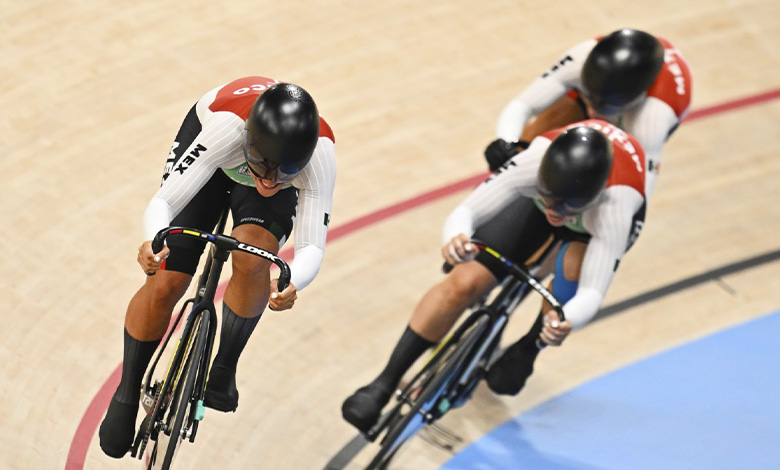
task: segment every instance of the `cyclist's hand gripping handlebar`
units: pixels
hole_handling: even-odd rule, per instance
[[[282,291],[289,285],[291,272],[288,264],[280,257],[261,248],[241,242],[234,238],[226,235],[206,233],[198,230],[184,227],[169,227],[159,231],[152,241],[152,249],[154,253],[158,253],[162,249],[166,238],[170,235],[183,235],[200,239],[213,244],[218,248],[227,252],[237,250],[252,254],[270,261],[280,268],[280,273],[278,284],[278,290]]]
[[[556,312],[561,322],[566,321],[562,305],[548,289],[547,289],[530,274],[527,269],[509,260],[505,257],[479,240],[472,239],[471,243],[484,252],[492,256],[502,263],[507,269],[511,275],[527,283],[543,297],[547,301],[548,301]],[[447,274],[453,267],[445,262],[442,269]]]

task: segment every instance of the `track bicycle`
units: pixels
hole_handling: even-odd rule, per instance
[[[170,468],[180,446],[185,439],[194,443],[199,423],[203,419],[205,412],[204,400],[206,384],[217,327],[217,316],[214,301],[222,269],[232,251],[237,250],[269,260],[281,269],[277,288],[282,291],[290,282],[290,269],[286,262],[275,254],[223,234],[229,211],[227,206],[223,211],[214,233],[205,233],[199,230],[185,227],[169,227],[161,230],[153,239],[152,248],[155,253],[159,252],[168,236],[186,236],[195,238],[211,244],[194,296],[185,302],[157,353],[144,381],[142,404],[147,413],[139,428],[131,450],[131,456],[140,459],[147,453],[146,470],[156,469],[165,470]],[[189,313],[164,379],[153,381],[154,370],[185,312]],[[153,444],[147,449],[150,440]]]
[[[502,262],[509,274],[492,298],[488,296],[475,306],[467,317],[435,350],[430,358],[408,384],[396,391],[395,400],[388,411],[384,413],[366,435],[360,434],[343,448],[326,466],[325,470],[342,470],[368,442],[379,442],[379,447],[365,470],[385,470],[400,448],[426,426],[432,426],[448,412],[461,406],[468,401],[496,355],[503,332],[512,313],[531,291],[536,291],[555,309],[561,321],[565,320],[562,305],[532,274],[538,272],[542,263],[557,246],[557,240],[553,240],[532,265],[524,266],[517,265],[496,251],[477,240],[472,240],[477,247]],[[537,338],[536,346],[541,349],[546,345]]]

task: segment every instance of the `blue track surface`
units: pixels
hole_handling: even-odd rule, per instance
[[[565,470],[750,469],[780,469],[780,311],[646,359],[597,379],[543,404],[500,426],[462,451],[443,466],[441,470]]]

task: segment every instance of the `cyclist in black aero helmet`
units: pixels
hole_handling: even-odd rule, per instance
[[[582,126],[567,130],[562,133],[551,142],[541,162],[538,173],[538,187],[544,206],[561,215],[573,215],[579,213],[597,197],[605,187],[612,166],[613,152],[612,146],[602,133],[594,129]]]
[[[605,116],[615,115],[644,97],[646,92],[656,79],[664,63],[664,46],[657,38],[645,32],[633,29],[621,29],[610,34],[598,41],[588,55],[582,68],[581,74],[583,97],[588,105],[596,112],[590,114],[593,118],[595,114]]]
[[[304,168],[311,158],[318,141],[320,120],[316,104],[308,92],[299,86],[287,83],[279,83],[271,86],[258,98],[252,107],[246,121],[246,135],[245,156],[251,171],[259,178],[280,183],[288,182]]]
[[[431,287],[417,305],[405,330],[380,374],[345,400],[342,406],[343,417],[360,430],[367,431],[375,422],[405,373],[424,351],[445,337],[462,312],[486,295],[507,276],[504,264],[476,248],[470,241],[473,236],[517,263],[526,262],[555,236],[561,241],[556,255],[552,291],[563,305],[567,321],[560,322],[554,310],[545,303],[530,331],[504,353],[488,371],[487,383],[498,394],[517,394],[532,372],[539,345],[560,345],[572,328],[583,326],[595,315],[608,289],[620,260],[641,230],[644,214],[644,153],[637,139],[604,120],[589,119],[542,134],[471,193],[447,218],[442,231],[442,256],[453,268],[442,281]]]
[[[620,29],[613,32],[584,40],[572,46],[561,54],[558,61],[506,104],[496,124],[496,138],[485,148],[485,155],[490,169],[494,171],[525,147],[538,135],[589,118],[597,118],[610,122],[638,139],[646,154],[646,195],[650,200],[660,173],[663,148],[685,117],[691,104],[692,76],[689,66],[679,50],[665,38],[635,29]]]
[[[335,140],[332,130],[319,114],[313,98],[302,87],[263,76],[248,76],[226,83],[203,94],[185,117],[167,159],[160,186],[148,205],[143,217],[144,240],[138,250],[137,262],[148,277],[126,306],[122,376],[99,429],[100,448],[110,457],[121,458],[132,445],[143,375],[168,326],[173,308],[187,290],[205,246],[197,241],[169,238],[161,251],[154,254],[150,242],[159,230],[169,226],[191,227],[208,232],[213,230],[224,208],[229,205],[233,227],[230,235],[241,241],[277,254],[295,229],[295,249],[289,286],[280,292],[276,278],[272,280],[268,262],[238,253],[231,256],[231,277],[224,292],[218,351],[214,356],[205,391],[205,406],[228,413],[237,409],[239,401],[236,378],[238,360],[266,307],[279,311],[292,308],[300,292],[314,280],[323,261],[336,177]]]

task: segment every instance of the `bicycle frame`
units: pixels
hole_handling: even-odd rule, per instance
[[[290,282],[290,269],[286,262],[276,255],[258,247],[246,244],[223,234],[229,210],[226,206],[219,220],[215,233],[204,233],[199,230],[183,227],[169,227],[159,231],[152,242],[152,252],[159,253],[166,238],[171,235],[188,236],[203,240],[211,244],[210,249],[200,276],[194,297],[185,302],[161,346],[148,372],[143,386],[144,406],[149,406],[149,413],[142,423],[131,452],[132,457],[142,458],[148,439],[158,440],[161,430],[173,440],[186,438],[193,443],[199,424],[205,413],[204,401],[206,384],[217,330],[217,319],[215,299],[221,273],[231,251],[239,250],[268,260],[279,266],[280,274],[277,284],[279,291],[284,290]],[[156,366],[189,305],[192,305],[164,380],[150,387]],[[188,403],[192,405],[185,426],[180,417],[176,417],[175,429],[168,428],[174,411]],[[166,451],[163,468],[167,468],[179,442],[168,444],[174,448]],[[207,329],[205,341],[196,341],[192,332],[198,327]],[[198,362],[194,365],[190,364],[189,354],[194,354]],[[192,374],[196,374],[194,378],[185,379]],[[185,392],[180,391],[184,381]],[[199,349],[193,353],[191,347]],[[203,322],[198,325],[199,318]]]
[[[371,442],[386,430],[381,443],[382,447],[367,468],[371,470],[386,468],[396,451],[422,428],[435,422],[450,410],[460,406],[468,400],[487,369],[499,344],[503,332],[512,313],[531,291],[537,291],[556,311],[561,321],[565,321],[562,306],[552,294],[528,271],[528,267],[520,267],[483,243],[473,240],[478,247],[503,263],[510,274],[492,300],[483,299],[481,303],[474,307],[472,312],[436,350],[432,357],[397,396],[397,402],[365,436]],[[554,239],[530,268],[534,272],[558,244],[558,240]],[[411,407],[409,412],[402,414],[403,406]],[[537,340],[537,346],[541,349],[545,345]]]

